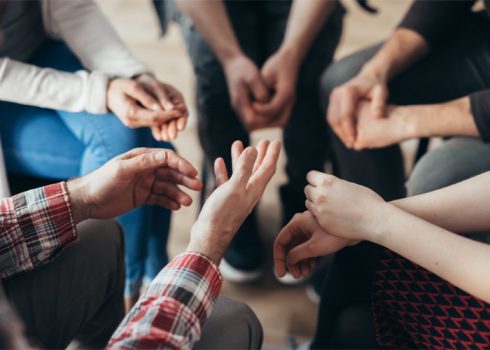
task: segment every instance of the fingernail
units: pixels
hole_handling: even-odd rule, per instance
[[[155,156],[156,160],[160,161],[164,160],[165,156],[165,151],[161,151],[157,153],[156,154]]]
[[[151,107],[151,108],[153,111],[157,111],[161,110],[160,106],[157,104],[153,104]]]

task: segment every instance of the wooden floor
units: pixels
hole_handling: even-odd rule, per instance
[[[139,57],[152,67],[159,77],[175,86],[184,93],[191,108],[191,122],[187,129],[175,143],[180,153],[199,168],[202,155],[195,127],[194,80],[191,66],[178,28],[173,25],[165,38],[160,38],[157,21],[149,0],[98,0],[100,6],[114,24],[118,32]],[[306,298],[304,287],[285,288],[274,282],[271,266],[266,277],[256,285],[246,286],[225,283],[222,293],[247,302],[256,312],[264,327],[266,347],[287,347],[288,335],[295,335],[300,341],[310,338],[314,332],[317,306]],[[400,19],[409,4],[409,0],[371,0],[372,5],[380,8],[379,15],[370,15],[360,10],[354,0],[343,0],[349,12],[346,18],[344,35],[336,56],[338,58],[386,38]],[[267,190],[259,207],[260,222],[263,235],[270,245],[279,228],[279,211],[278,186],[285,181],[283,169],[285,157],[281,157],[280,169]],[[184,250],[188,239],[191,226],[197,215],[197,194],[195,203],[190,207],[175,213],[173,217],[169,248],[172,256]],[[257,132],[253,136],[253,141],[265,137],[279,139],[281,133],[277,130]]]

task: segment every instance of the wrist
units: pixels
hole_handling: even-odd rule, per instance
[[[388,240],[389,240],[393,230],[391,228],[394,222],[394,218],[399,210],[396,206],[388,202],[384,202],[377,206],[372,209],[371,214],[374,219],[373,229],[368,232],[364,238],[367,240],[379,245],[386,247]]]
[[[76,224],[90,217],[90,205],[87,200],[86,195],[86,186],[84,182],[83,178],[78,178],[67,181],[66,185],[71,207],[73,218]]]
[[[375,62],[367,62],[362,68],[359,74],[361,76],[363,76],[369,78],[369,79],[387,83],[389,79],[389,72],[388,65],[380,65]]]
[[[282,55],[288,59],[296,70],[297,71],[298,71],[302,61],[304,57],[304,53],[300,50],[300,46],[302,46],[292,43],[286,42],[282,44],[282,45],[277,52],[280,55]]]
[[[217,57],[223,67],[225,67],[229,65],[236,60],[246,58],[246,56],[243,52],[239,47],[230,47],[217,54]]]
[[[394,105],[388,107],[387,113],[389,118],[392,118],[396,126],[397,139],[404,140],[425,136],[420,134],[425,131],[419,124],[419,119],[410,106],[392,106]]]
[[[225,234],[218,234],[217,232],[213,232],[213,234],[210,234],[201,229],[196,225],[194,225],[191,231],[191,238],[186,250],[186,251],[200,253],[208,258],[217,265],[219,265],[229,244],[229,239],[226,239],[227,235]]]

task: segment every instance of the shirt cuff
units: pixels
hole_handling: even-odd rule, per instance
[[[470,100],[471,112],[475,121],[477,127],[481,138],[485,142],[490,142],[490,89],[474,93],[469,96]]]
[[[202,326],[210,314],[216,300],[219,295],[223,281],[222,277],[217,266],[208,258],[200,253],[190,252],[186,252],[181,254],[174,258],[156,278],[150,286],[148,294],[152,294],[151,287],[166,286],[167,290],[166,297],[173,298],[188,307],[198,318]]]

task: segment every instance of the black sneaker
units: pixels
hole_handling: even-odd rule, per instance
[[[245,221],[233,239],[220,265],[220,269],[221,273],[226,280],[237,283],[249,283],[254,282],[262,277],[264,270],[263,268],[265,259],[263,249],[263,244],[259,234],[255,213],[253,212]]]

